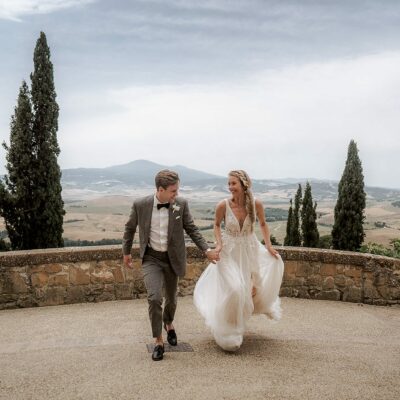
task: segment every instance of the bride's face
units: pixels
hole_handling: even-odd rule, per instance
[[[229,190],[232,194],[233,195],[240,195],[244,193],[244,191],[240,181],[237,177],[233,176],[229,176],[228,182],[228,186]]]

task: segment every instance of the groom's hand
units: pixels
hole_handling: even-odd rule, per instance
[[[217,261],[219,261],[219,254],[214,250],[210,250],[206,252],[206,256],[209,261],[214,264],[216,264]]]
[[[132,269],[133,267],[132,260],[132,256],[130,255],[124,255],[123,258],[123,262],[126,267]]]

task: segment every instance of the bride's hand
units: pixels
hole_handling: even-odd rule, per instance
[[[271,245],[265,245],[266,248],[270,254],[276,258],[278,258],[279,254]]]
[[[217,253],[219,255],[222,249],[222,245],[217,245],[215,249],[215,250]]]

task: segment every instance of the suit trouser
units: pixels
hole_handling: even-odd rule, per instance
[[[146,288],[149,307],[148,309],[152,330],[153,337],[155,338],[160,336],[162,332],[162,322],[169,325],[174,319],[177,303],[177,293],[178,277],[173,270],[169,261],[159,259],[151,255],[145,254],[142,261],[142,266],[144,281]],[[164,310],[162,310],[163,294],[164,291],[165,298]]]

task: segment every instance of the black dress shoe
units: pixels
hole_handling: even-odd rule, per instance
[[[167,334],[167,339],[168,343],[172,346],[177,346],[177,337],[176,333],[174,329],[167,330],[166,324],[164,324],[164,329],[166,330]]]
[[[164,350],[164,346],[158,345],[156,345],[154,349],[152,354],[152,358],[154,361],[158,361],[163,359]]]

